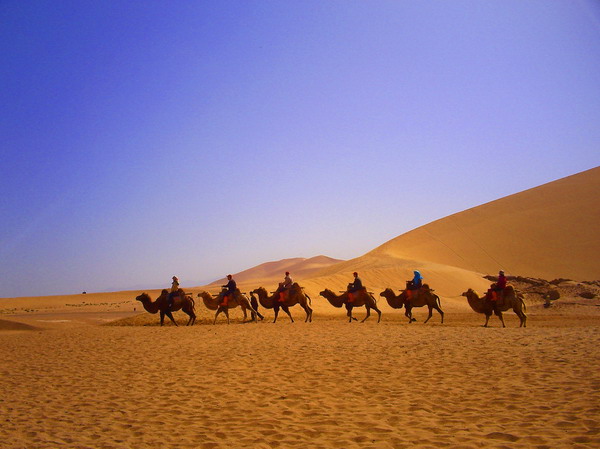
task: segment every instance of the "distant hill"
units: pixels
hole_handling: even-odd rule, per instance
[[[295,281],[303,279],[324,268],[343,261],[321,255],[310,258],[294,258],[284,259],[279,261],[267,262],[241,272],[232,274],[237,283],[253,282],[258,283],[274,284],[282,280],[286,271],[290,272],[292,277]],[[226,283],[226,279],[222,278],[213,282],[208,285],[220,285]]]

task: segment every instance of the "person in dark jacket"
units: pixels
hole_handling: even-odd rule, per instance
[[[227,274],[228,283],[224,285],[221,286],[226,289],[223,296],[223,300],[221,304],[219,305],[223,306],[227,306],[230,299],[233,299],[233,297],[237,288],[236,282],[233,279],[231,274],[229,274],[228,276]]]
[[[352,283],[348,284],[349,302],[353,302],[356,293],[364,288],[361,280],[358,276],[357,272],[353,272],[354,280]]]

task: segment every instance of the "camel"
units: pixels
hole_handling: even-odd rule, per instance
[[[385,297],[391,308],[399,309],[405,306],[405,316],[409,319],[409,323],[417,320],[412,317],[412,308],[417,307],[421,307],[427,305],[429,312],[427,319],[424,322],[425,325],[431,318],[433,309],[437,310],[441,316],[441,322],[443,325],[444,316],[439,297],[433,293],[427,284],[424,284],[419,290],[415,290],[413,294],[414,296],[409,300],[405,289],[399,295],[395,295],[392,289],[388,288],[384,291],[380,293],[380,296]]]
[[[219,314],[222,312],[227,316],[227,324],[229,324],[229,316],[228,309],[237,307],[239,305],[243,311],[244,317],[244,322],[247,321],[247,310],[251,310],[253,321],[257,321],[256,317],[258,313],[252,306],[249,299],[237,289],[233,298],[229,299],[228,306],[221,306],[223,299],[224,290],[223,289],[219,295],[214,296],[205,291],[198,293],[198,297],[202,298],[205,305],[209,310],[216,310],[216,312],[213,324],[216,324],[216,320]]]
[[[512,309],[519,318],[520,322],[520,327],[526,327],[526,321],[527,317],[525,313],[526,307],[523,297],[520,293],[516,292],[513,286],[509,285],[504,289],[503,298],[497,302],[495,311],[491,301],[487,300],[485,296],[480,298],[478,294],[471,288],[461,294],[465,296],[470,306],[475,312],[485,314],[486,318],[484,327],[487,327],[490,318],[493,312],[499,317],[503,328],[506,327],[503,317],[502,312]]]
[[[305,310],[306,314],[305,322],[312,322],[312,317],[311,298],[305,294],[302,288],[298,283],[294,282],[288,292],[284,292],[284,302],[279,302],[279,292],[277,292],[269,297],[266,289],[260,287],[252,291],[251,294],[257,294],[260,304],[267,309],[274,309],[274,324],[276,321],[281,307],[288,316],[293,324],[294,321],[288,308],[298,304]]]
[[[195,308],[195,303],[192,297],[187,295],[180,288],[179,295],[174,297],[172,306],[169,310],[168,303],[168,290],[163,289],[160,296],[154,302],[147,293],[143,293],[135,298],[140,301],[146,311],[152,314],[160,313],[160,325],[163,326],[165,315],[169,317],[172,322],[177,326],[177,324],[173,317],[172,312],[180,310],[189,315],[189,319],[187,325],[193,325],[196,319]]]
[[[352,311],[354,307],[359,307],[366,306],[366,317],[360,322],[364,322],[370,315],[370,310],[373,309],[378,313],[378,324],[381,319],[381,312],[377,307],[376,300],[365,288],[355,293],[355,298],[353,302],[349,302],[349,297],[347,291],[338,296],[333,291],[326,289],[319,294],[327,299],[334,307],[340,308],[345,305],[350,323],[354,319],[352,315]]]

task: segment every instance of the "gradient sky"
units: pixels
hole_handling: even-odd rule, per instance
[[[591,0],[373,1],[41,1],[0,1],[0,297],[60,294],[169,286],[171,275],[178,275],[184,287],[197,285],[273,260],[322,254],[343,259],[357,257],[392,238],[430,221],[600,165],[600,2]]]

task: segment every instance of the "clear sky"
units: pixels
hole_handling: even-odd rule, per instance
[[[591,0],[345,1],[39,1],[3,0],[0,6],[0,297],[60,294],[169,286],[171,275],[178,275],[184,286],[199,285],[271,260],[322,254],[341,259],[354,258],[411,229],[459,211],[600,165],[600,2]]]

